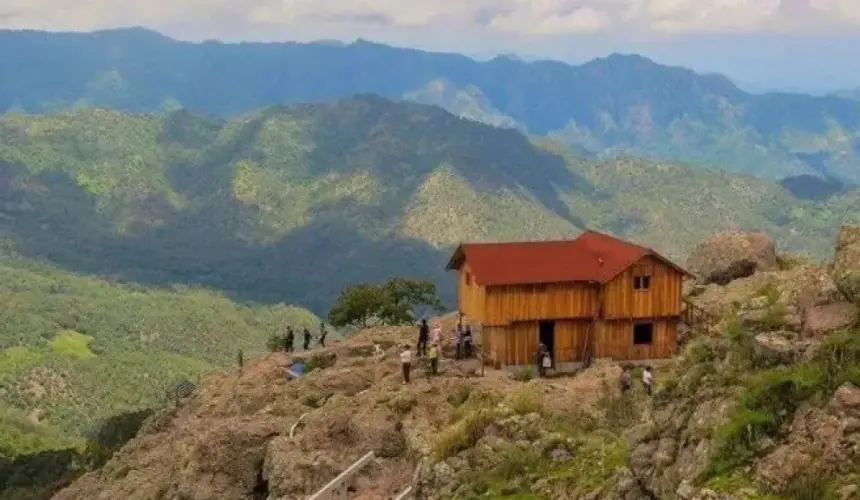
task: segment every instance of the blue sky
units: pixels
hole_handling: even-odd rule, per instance
[[[757,90],[774,88],[819,91],[860,86],[860,0],[432,0],[194,0],[3,0],[0,4],[0,28],[23,28],[83,31],[133,25],[145,26],[179,39],[263,40],[368,39],[397,45],[464,53],[481,57],[499,53],[515,53],[527,58],[549,58],[577,62],[614,52],[640,53],[661,62],[687,66],[702,71],[720,71],[746,87]]]

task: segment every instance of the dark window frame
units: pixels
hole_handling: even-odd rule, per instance
[[[632,331],[632,337],[633,345],[638,346],[649,346],[654,344],[654,322],[639,322],[633,324]]]
[[[646,291],[650,290],[651,280],[651,275],[642,275],[638,276],[633,276],[633,289],[636,291]]]

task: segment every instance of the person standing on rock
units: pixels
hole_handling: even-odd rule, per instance
[[[325,340],[327,335],[327,331],[325,326],[323,322],[320,325],[320,330],[319,345],[324,348],[325,346]]]
[[[653,378],[652,368],[650,366],[646,366],[643,372],[642,378],[643,384],[646,394],[651,395],[652,392]]]
[[[402,367],[403,383],[407,385],[410,381],[410,377],[412,354],[409,345],[404,345],[403,350],[400,355],[401,367]]]
[[[465,326],[465,331],[463,335],[463,339],[464,351],[465,358],[471,358],[472,354],[473,339],[470,325]]]
[[[419,335],[417,349],[417,353],[419,357],[425,356],[427,351],[427,345],[429,338],[429,327],[426,319],[422,319],[419,329]]]
[[[310,332],[306,326],[303,330],[304,341],[303,344],[304,350],[309,350],[312,338],[312,336]]]
[[[294,332],[291,326],[288,326],[286,335],[284,339],[284,344],[285,349],[288,353],[292,353],[294,348],[294,344],[295,338]]]

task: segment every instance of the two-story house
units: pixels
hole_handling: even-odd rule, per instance
[[[594,358],[636,361],[671,357],[676,352],[678,327],[682,310],[682,281],[689,273],[651,249],[593,231],[587,231],[574,240],[534,242],[462,244],[456,249],[446,268],[459,272],[458,291],[459,313],[481,332],[483,351],[501,368],[533,363],[538,343],[548,346],[556,371],[573,369]]]

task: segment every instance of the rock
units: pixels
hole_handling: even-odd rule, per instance
[[[754,338],[754,347],[756,355],[775,364],[789,364],[799,357],[806,347],[789,338],[785,332],[758,333]]]
[[[858,490],[860,490],[857,485],[847,485],[839,490],[838,497],[842,500],[849,500],[858,498]]]
[[[777,268],[777,260],[774,242],[767,234],[759,232],[753,233],[730,232],[718,234],[701,243],[693,250],[687,263],[687,268],[698,277],[701,284],[715,283],[723,286],[736,279],[753,275],[757,271],[773,270]]]
[[[860,417],[860,390],[852,385],[845,383],[835,393],[830,405],[838,411],[846,415],[854,417]]]
[[[803,335],[807,337],[817,337],[852,326],[857,322],[858,312],[858,306],[847,302],[837,302],[810,307],[804,310],[803,314],[802,329]]]
[[[837,238],[833,270],[834,278],[840,290],[848,300],[856,304],[860,303],[860,226],[842,225]]]

